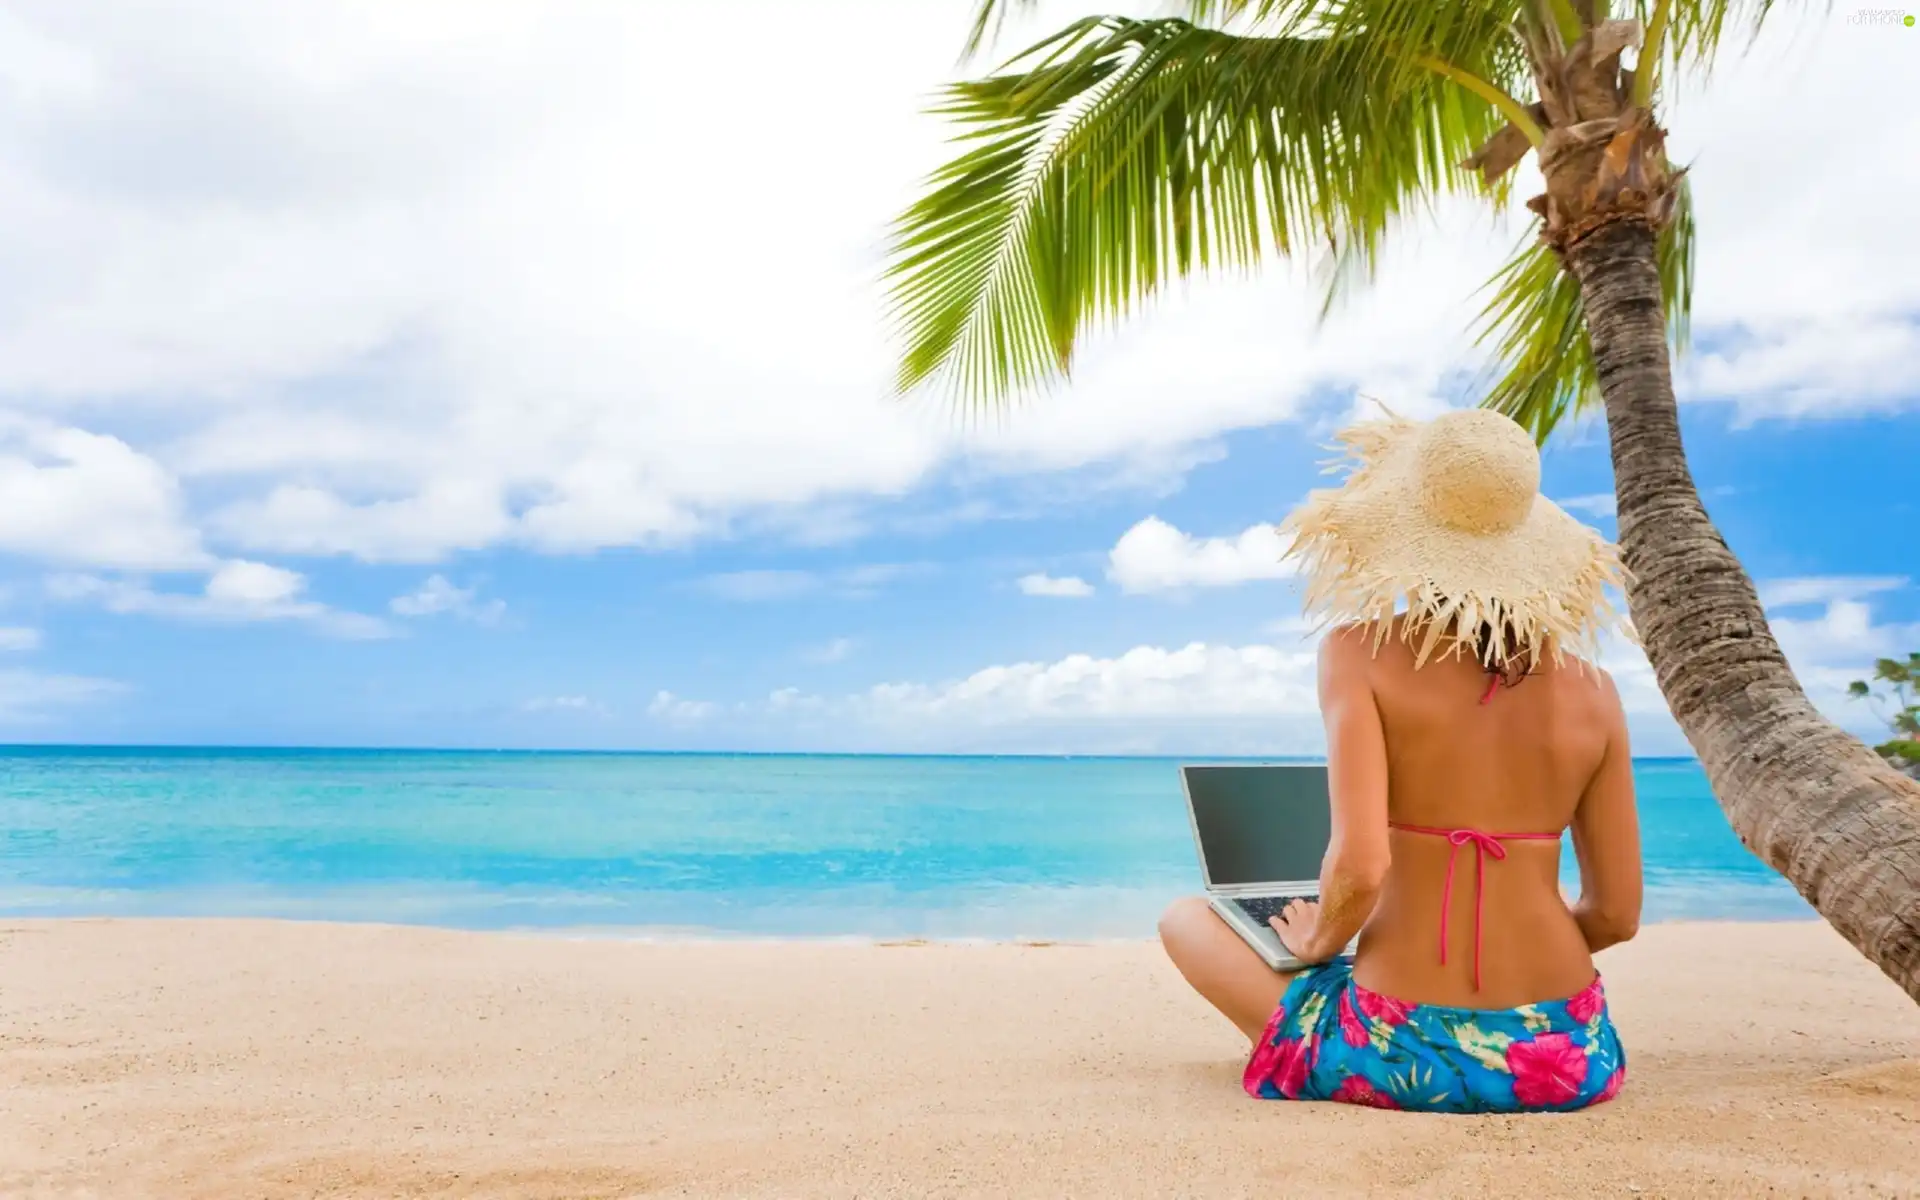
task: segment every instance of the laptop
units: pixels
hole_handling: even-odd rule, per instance
[[[1326,766],[1285,764],[1182,765],[1181,775],[1206,892],[1214,911],[1276,971],[1298,970],[1306,965],[1289,953],[1267,921],[1293,899],[1317,900],[1320,869],[1330,838],[1330,806]]]

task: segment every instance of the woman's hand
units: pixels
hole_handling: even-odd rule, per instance
[[[1269,918],[1269,923],[1289,953],[1302,962],[1313,964],[1330,960],[1338,952],[1318,953],[1316,936],[1319,927],[1321,908],[1320,902],[1295,899],[1288,903],[1279,914]]]

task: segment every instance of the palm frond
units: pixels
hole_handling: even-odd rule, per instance
[[[1014,58],[1005,73],[950,86],[935,111],[960,124],[963,152],[931,177],[926,195],[895,220],[888,273],[891,318],[905,346],[897,383],[904,391],[941,375],[964,400],[986,402],[1065,376],[1079,332],[1093,320],[1121,318],[1171,279],[1212,268],[1243,268],[1314,242],[1371,265],[1389,222],[1433,197],[1472,185],[1456,165],[1505,123],[1496,106],[1419,64],[1431,55],[1499,85],[1525,68],[1504,33],[1508,0],[1471,0],[1443,5],[1367,0],[1392,21],[1342,28],[1343,7],[1328,6],[1336,23],[1285,36],[1237,36],[1176,19],[1081,21]]]
[[[1264,27],[1240,31],[1282,34],[1293,31],[1302,24],[1314,21],[1326,10],[1336,6],[1328,0],[1167,0],[1167,15],[1181,14],[1194,24],[1219,28],[1234,24]],[[1041,0],[975,0],[975,13],[965,48],[965,57],[971,58],[996,42],[1009,19],[1035,11]]]
[[[1484,330],[1477,341],[1493,341],[1493,358],[1507,369],[1484,398],[1483,405],[1511,416],[1542,443],[1567,417],[1580,414],[1599,402],[1597,378],[1585,329],[1578,283],[1550,248],[1531,238],[1487,285],[1494,295],[1479,317]]]
[[[1184,19],[1088,18],[1013,57],[997,75],[949,87],[936,111],[960,125],[959,155],[929,179],[928,193],[892,226],[888,313],[905,347],[896,383],[903,391],[940,378],[964,401],[989,402],[1066,377],[1080,336],[1092,325],[1121,319],[1174,278],[1215,269],[1241,269],[1312,247],[1326,250],[1325,314],[1341,295],[1369,282],[1388,228],[1473,178],[1454,166],[1466,159],[1485,169],[1486,195],[1501,207],[1511,198],[1509,168],[1537,139],[1543,111],[1514,97],[1529,94],[1538,53],[1608,18],[1639,20],[1647,37],[1638,64],[1649,94],[1674,69],[1706,70],[1728,38],[1757,34],[1777,0],[1166,0]],[[1478,337],[1500,366],[1485,403],[1512,414],[1541,438],[1598,400],[1577,286],[1546,248],[1528,244],[1493,278]],[[1659,240],[1663,293],[1675,349],[1686,345],[1693,273],[1694,216],[1683,180],[1674,217]],[[1037,7],[1037,0],[977,0],[971,51],[993,39],[1006,19]],[[1484,155],[1473,152],[1505,129]]]
[[[1485,286],[1493,296],[1479,316],[1479,344],[1492,343],[1493,359],[1506,369],[1483,400],[1483,405],[1511,416],[1542,443],[1566,421],[1590,414],[1599,404],[1600,396],[1578,283],[1550,248],[1530,237]],[[1689,341],[1695,250],[1695,228],[1689,187],[1684,177],[1679,184],[1673,219],[1660,233],[1657,252],[1665,314],[1675,353],[1684,353]]]
[[[1759,33],[1766,20],[1776,6],[1777,0],[1670,0],[1669,26],[1666,33],[1667,52],[1678,61],[1706,66],[1710,64],[1729,35],[1742,36],[1749,41]],[[1649,5],[1648,20],[1652,18],[1653,5]]]
[[[1633,0],[1632,8],[1646,26],[1646,41],[1635,69],[1634,102],[1644,107],[1655,102],[1659,80],[1672,75],[1689,74],[1702,81],[1709,77],[1728,37],[1738,38],[1741,51],[1749,47],[1777,6],[1777,0]],[[1805,6],[1831,10],[1831,0],[1812,0]]]
[[[972,58],[997,40],[1009,17],[1036,9],[1040,0],[977,0],[975,16],[964,47],[963,58]]]
[[[1662,297],[1671,344],[1676,354],[1684,354],[1690,346],[1690,318],[1695,272],[1697,243],[1695,218],[1689,181],[1683,176],[1676,185],[1674,209],[1669,223],[1661,230],[1657,245],[1657,258],[1662,284]]]

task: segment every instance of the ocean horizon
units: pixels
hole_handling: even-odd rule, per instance
[[[1005,759],[1151,761],[1181,764],[1224,763],[1325,763],[1325,755],[1140,754],[1043,752],[820,751],[733,749],[652,749],[648,748],[424,745],[389,746],[271,743],[0,743],[0,756],[150,754],[155,756],[210,754],[255,755],[318,754],[363,755],[411,754],[426,755],[507,755],[608,757],[876,759]],[[1695,755],[1635,755],[1634,764],[1697,763]]]
[[[251,917],[374,922],[607,937],[1087,940],[1146,937],[1167,900],[1198,889],[1197,865],[1175,767],[1184,762],[1315,762],[1317,757],[955,755],[774,752],[31,745],[0,747],[0,916]],[[1814,915],[1794,890],[1738,843],[1691,758],[1636,758],[1646,852],[1648,919],[1796,920]]]

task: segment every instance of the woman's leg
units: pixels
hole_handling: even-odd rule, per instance
[[[1184,978],[1197,992],[1238,1027],[1252,1043],[1258,1041],[1294,974],[1275,972],[1226,924],[1202,897],[1186,897],[1172,903],[1160,919],[1159,935],[1167,954]]]

